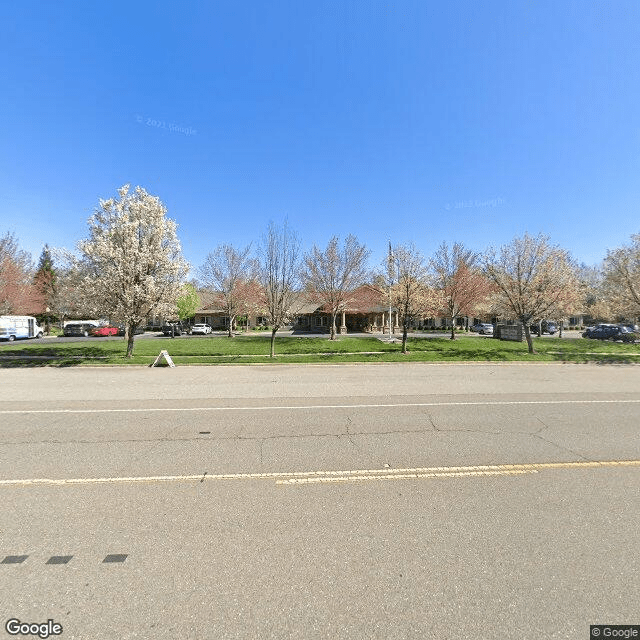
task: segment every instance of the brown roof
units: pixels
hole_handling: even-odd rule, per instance
[[[380,313],[388,309],[388,301],[387,294],[382,290],[372,285],[366,284],[355,289],[346,296],[345,313]],[[320,302],[314,301],[312,292],[307,292],[305,295],[308,301],[298,313],[310,314],[315,312],[326,313],[331,312],[328,308]]]
[[[350,313],[379,313],[388,310],[388,298],[386,292],[372,285],[364,284],[354,290],[346,296],[345,312]],[[329,313],[329,311],[322,303],[314,299],[313,292],[303,292],[300,296],[300,304],[295,307],[295,314]],[[201,306],[196,313],[206,314],[222,313],[222,299],[220,294],[207,291],[200,291]]]
[[[348,295],[345,311],[353,313],[360,313],[381,312],[388,308],[388,297],[383,291],[372,285],[364,284],[353,291]]]

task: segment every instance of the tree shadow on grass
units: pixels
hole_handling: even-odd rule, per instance
[[[569,364],[586,364],[609,365],[635,365],[640,364],[640,357],[631,355],[622,354],[613,356],[608,354],[599,355],[589,354],[570,353],[568,354],[548,354],[555,362],[563,362]]]
[[[97,347],[85,346],[74,348],[57,348],[53,346],[37,348],[32,347],[21,349],[0,351],[0,368],[20,368],[59,367],[71,367],[79,364],[98,363],[104,363],[112,359],[116,355],[112,353],[105,353],[104,349]]]
[[[500,344],[490,343],[490,349],[485,344],[475,341],[444,338],[412,338],[407,341],[408,352],[421,353],[433,353],[435,361],[448,361],[452,360],[467,361],[511,361],[527,354],[526,348],[521,352]]]

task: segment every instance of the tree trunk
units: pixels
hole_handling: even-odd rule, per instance
[[[456,339],[455,332],[455,316],[451,316],[451,334],[450,338],[451,340],[455,340]]]
[[[405,321],[403,324],[402,345],[402,352],[403,354],[407,354],[407,339],[408,329],[407,324]]]
[[[127,325],[128,336],[127,337],[127,348],[126,357],[131,358],[133,353],[135,332],[136,327],[135,323],[129,322]]]
[[[277,328],[272,328],[271,336],[270,351],[270,356],[272,359],[275,355],[275,340],[276,336]]]
[[[228,337],[231,338],[233,337],[233,322],[234,316],[230,315],[228,317]]]
[[[559,338],[562,338],[563,328],[563,321],[560,321],[559,324]]]
[[[330,336],[330,340],[335,340],[336,338],[336,322],[337,310],[336,312],[332,312],[331,319]]]
[[[524,330],[527,343],[528,347],[528,351],[531,355],[532,354],[536,353],[534,349],[530,331],[529,324],[527,323],[523,323]]]

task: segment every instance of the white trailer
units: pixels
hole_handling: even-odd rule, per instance
[[[0,340],[5,340],[12,341],[19,338],[41,338],[45,331],[38,325],[35,317],[31,316],[16,316],[6,315],[0,317]]]

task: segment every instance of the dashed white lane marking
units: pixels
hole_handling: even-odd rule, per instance
[[[275,479],[277,484],[299,484],[303,483],[379,479],[403,479],[425,477],[451,477],[501,475],[515,475],[525,473],[535,473],[547,469],[566,469],[640,466],[640,460],[614,460],[608,461],[533,463],[490,465],[430,467],[413,468],[312,471],[251,473],[213,474],[205,473],[186,475],[79,478],[57,479],[41,478],[0,480],[0,486],[67,485],[82,485],[116,483],[147,483],[164,482],[234,480],[249,479]]]
[[[139,413],[186,412],[263,411],[294,411],[334,409],[392,408],[429,407],[482,406],[553,405],[570,405],[580,404],[584,405],[601,404],[640,404],[640,399],[594,400],[585,400],[489,401],[447,402],[397,403],[346,404],[336,405],[297,405],[275,406],[225,406],[203,407],[160,407],[138,408],[80,409],[26,409],[0,410],[0,415],[25,414],[81,414],[104,413]]]

